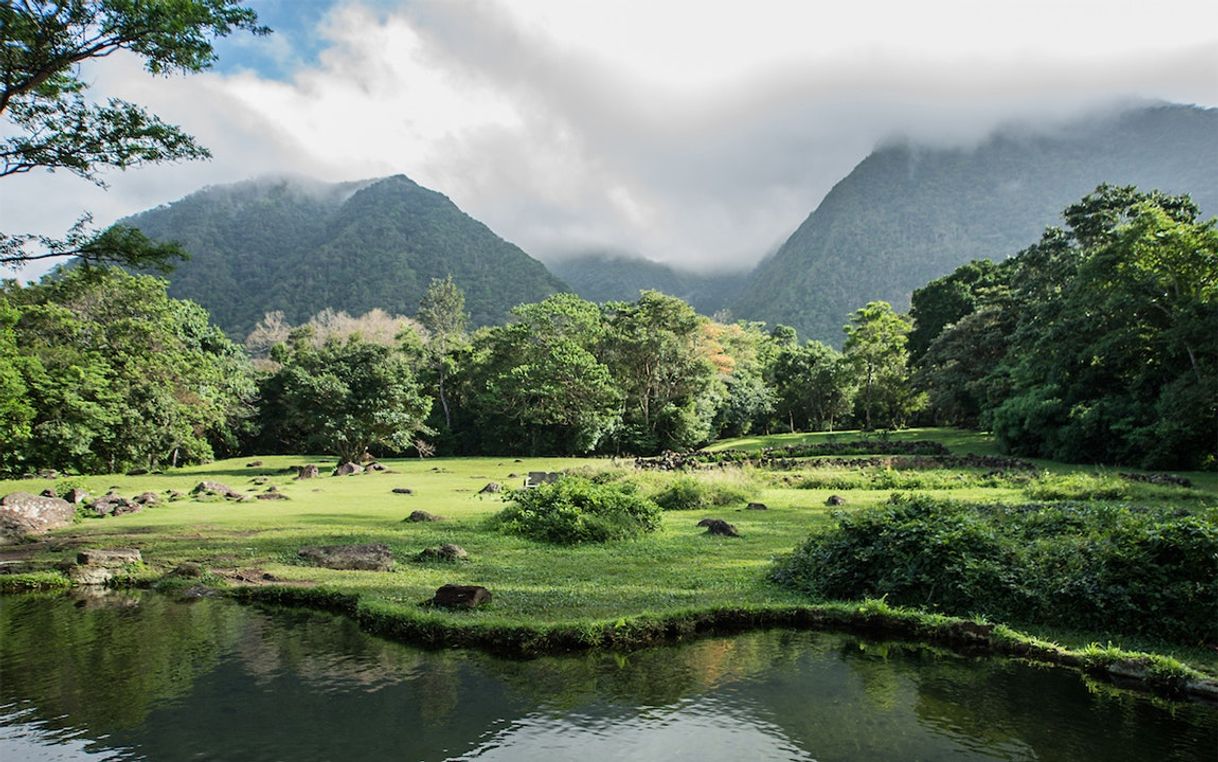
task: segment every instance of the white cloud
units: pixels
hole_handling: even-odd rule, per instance
[[[390,13],[343,1],[317,27],[326,40],[317,64],[297,69],[289,82],[263,78],[250,71],[172,79],[150,79],[132,59],[114,58],[91,67],[98,95],[118,95],[142,103],[197,135],[216,154],[212,163],[146,168],[108,177],[113,189],[104,193],[64,174],[7,178],[0,189],[0,229],[61,231],[86,207],[103,222],[179,197],[201,186],[280,170],[340,181],[399,172],[444,193],[500,234],[543,258],[593,246],[629,250],[681,265],[724,268],[749,266],[782,239],[877,142],[898,134],[949,143],[977,139],[999,122],[1059,120],[1117,99],[1145,98],[1218,105],[1218,7],[1211,2],[1158,3],[1040,2],[841,3],[756,1],[749,4],[637,1],[598,3],[552,0],[522,3],[475,1],[409,3]]]

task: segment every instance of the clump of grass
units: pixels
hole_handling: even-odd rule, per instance
[[[1174,502],[1205,499],[1204,493],[1186,488],[1130,481],[1114,474],[1096,473],[1080,473],[1054,474],[1046,472],[1025,486],[1024,491],[1029,498],[1036,500],[1061,500],[1076,501],[1093,500],[1110,501],[1114,500],[1167,501]]]
[[[518,490],[508,495],[509,505],[494,518],[501,531],[536,540],[558,544],[577,544],[634,538],[657,529],[661,520],[661,509],[655,502],[640,495],[635,485],[627,482],[596,483],[583,477],[565,476],[556,482],[531,489]]]
[[[71,583],[63,574],[53,571],[30,572],[0,575],[0,593],[16,593],[46,590],[66,589],[70,587]]]
[[[671,480],[653,495],[653,500],[665,510],[673,511],[692,510],[714,507],[720,507],[747,502],[753,493],[744,477],[739,477],[734,479],[723,475],[708,475],[681,475]]]

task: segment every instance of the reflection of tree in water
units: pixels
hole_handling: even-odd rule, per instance
[[[116,592],[79,598],[0,597],[0,662],[6,666],[0,692],[6,701],[21,700],[32,702],[53,727],[67,714],[70,722],[102,734],[142,723],[152,707],[188,692],[197,676],[213,669],[223,651],[238,637],[242,616],[230,606],[180,605],[164,597]]]

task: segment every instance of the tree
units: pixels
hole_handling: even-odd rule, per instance
[[[142,59],[146,70],[153,75],[188,74],[206,70],[216,59],[212,41],[238,30],[267,34],[253,11],[231,0],[5,0],[0,3],[0,115],[6,123],[0,146],[0,177],[15,176],[37,170],[63,170],[103,186],[100,174],[107,169],[125,169],[151,163],[208,158],[209,153],[189,135],[136,105],[114,97],[99,105],[85,97],[90,85],[82,76],[80,65],[126,50]],[[91,219],[86,213],[63,240],[25,234],[0,234],[0,265],[16,267],[33,260],[72,256],[94,263],[116,262],[140,267],[163,265],[183,252],[172,244],[155,244],[136,230],[119,226],[100,232],[90,229]]]
[[[425,352],[428,364],[436,380],[437,396],[443,412],[445,429],[452,429],[452,420],[445,385],[454,368],[454,352],[465,342],[465,333],[469,318],[465,310],[465,295],[449,274],[445,279],[432,280],[419,305],[418,319],[429,334]]]
[[[986,291],[996,286],[1001,279],[1004,267],[989,260],[973,260],[959,267],[950,274],[934,280],[912,293],[910,315],[913,322],[913,328],[909,336],[908,346],[912,363],[918,364],[935,339],[948,326],[954,324],[973,312],[984,298]]]
[[[778,399],[777,410],[786,420],[791,432],[810,427],[815,430],[833,429],[835,421],[848,415],[852,408],[857,386],[853,367],[838,351],[818,341],[810,340],[803,347],[796,344],[785,346],[776,359],[772,375]]]
[[[96,472],[210,459],[216,446],[232,446],[237,425],[248,416],[255,389],[247,357],[210,322],[207,313],[194,303],[168,298],[164,280],[129,274],[118,269],[75,268],[28,288],[9,282],[2,298],[18,316],[11,329],[16,351],[12,364],[21,376],[30,434],[13,459],[23,468],[52,468]]]
[[[860,390],[856,404],[860,407],[865,428],[870,430],[877,421],[886,426],[902,426],[910,414],[923,407],[925,396],[914,390],[910,382],[907,344],[911,326],[909,319],[895,312],[887,302],[874,301],[855,312],[850,323],[844,327],[847,336],[843,353],[856,372],[860,385]]]
[[[275,437],[281,449],[317,450],[334,454],[342,461],[358,461],[371,448],[384,447],[396,453],[410,449],[417,433],[425,430],[424,422],[430,410],[430,400],[421,394],[408,359],[394,347],[371,343],[354,334],[345,340],[332,339],[317,347],[311,340],[309,328],[296,331],[288,343],[277,345],[271,356],[282,367],[263,383],[264,407],[261,414],[264,429]]]

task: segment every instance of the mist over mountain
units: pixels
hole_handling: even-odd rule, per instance
[[[636,300],[641,290],[656,290],[682,298],[702,314],[711,315],[727,306],[743,288],[749,277],[748,272],[730,273],[700,273],[676,268],[638,256],[609,252],[586,252],[567,258],[547,262],[548,268],[583,298],[595,302]]]
[[[775,254],[761,262],[732,308],[737,317],[793,325],[804,336],[839,344],[849,314],[869,301],[881,299],[906,310],[912,291],[973,258],[1004,259],[1036,241],[1045,227],[1059,222],[1061,210],[1103,182],[1191,195],[1206,217],[1218,213],[1218,110],[1173,105],[1144,108],[1079,121],[1043,134],[1027,129],[1002,129],[976,147],[950,149],[898,144],[877,149],[841,180]]]
[[[206,188],[173,203],[140,213],[122,222],[139,228],[154,239],[179,241],[192,256],[169,275],[171,296],[194,300],[209,310],[217,324],[234,337],[243,338],[267,311],[282,310],[289,321],[298,324],[326,307],[358,314],[376,308],[412,316],[430,280],[451,274],[466,294],[466,307],[475,325],[503,322],[510,308],[568,289],[545,266],[465,213],[443,195],[398,175],[364,182],[331,184],[293,178],[266,179]]]

